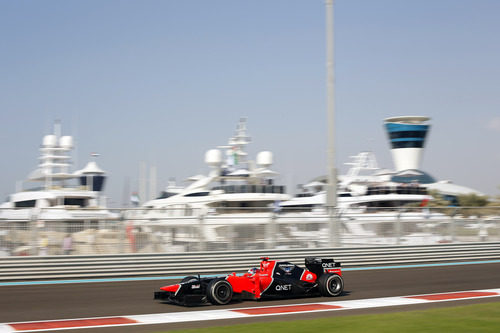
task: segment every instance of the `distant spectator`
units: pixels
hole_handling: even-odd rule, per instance
[[[275,214],[279,214],[281,211],[281,207],[280,202],[279,200],[275,200],[273,204],[273,211]]]
[[[67,234],[63,240],[63,246],[62,248],[65,255],[67,255],[71,254],[72,248],[72,238],[70,234]]]
[[[47,254],[48,243],[48,239],[46,235],[43,235],[41,239],[40,240],[39,255],[42,256],[46,256]]]

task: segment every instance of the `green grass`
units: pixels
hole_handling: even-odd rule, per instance
[[[382,332],[454,332],[500,332],[500,302],[455,307],[450,307],[418,311],[414,311],[369,315],[343,316],[310,320],[285,321],[238,325],[173,331],[176,332],[191,333],[195,332],[208,333],[229,333],[282,332],[290,333],[301,332]],[[294,318],[291,316],[286,316],[284,320]]]

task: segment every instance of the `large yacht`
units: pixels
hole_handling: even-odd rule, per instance
[[[285,186],[275,184],[275,179],[278,173],[269,169],[273,162],[273,154],[269,151],[263,151],[257,154],[255,161],[249,160],[245,148],[251,142],[246,132],[246,119],[242,117],[237,127],[235,135],[229,139],[228,144],[206,151],[205,160],[210,169],[209,175],[199,175],[188,178],[190,184],[185,187],[179,187],[172,183],[155,199],[144,203],[143,208],[150,209],[148,217],[165,217],[211,215],[224,215],[242,213],[246,214],[260,212],[269,212],[271,207],[277,203],[291,198],[285,191]]]
[[[70,154],[73,148],[73,138],[69,136],[61,136],[61,124],[57,121],[54,127],[54,133],[44,136],[40,149],[39,165],[29,176],[17,192],[9,195],[6,202],[0,205],[0,220],[13,221],[28,221],[33,220],[42,221],[69,222],[92,221],[111,219],[116,219],[117,215],[107,210],[102,192],[106,178],[104,170],[100,169],[95,160],[90,161],[83,169],[74,172],[70,172],[71,162]]]
[[[155,235],[156,243],[161,245],[165,251],[180,251],[191,248],[199,248],[200,240],[204,239],[213,249],[226,248],[238,248],[238,246],[264,243],[266,235],[262,230],[273,216],[280,202],[289,200],[291,197],[285,192],[285,186],[276,184],[278,173],[270,169],[273,163],[273,154],[269,151],[263,151],[257,154],[255,161],[248,158],[248,153],[244,150],[251,141],[247,134],[246,119],[242,118],[239,122],[234,136],[230,138],[227,144],[207,151],[205,155],[205,161],[210,170],[207,175],[199,175],[188,178],[189,185],[180,187],[172,183],[156,199],[145,202],[141,207],[127,211],[124,217],[141,230],[146,230]]]
[[[370,152],[362,152],[352,157],[352,161],[345,164],[351,166],[346,175],[339,176],[337,206],[340,214],[347,214],[362,213],[365,218],[371,213],[394,210],[399,210],[405,206],[425,206],[428,201],[432,200],[432,196],[427,193],[427,189],[416,182],[410,183],[401,183],[392,181],[392,173],[378,167],[374,154]],[[326,209],[326,191],[327,181],[326,177],[319,177],[300,187],[302,191],[289,201],[282,202],[280,205],[284,212],[299,212],[324,213]]]
[[[347,173],[339,176],[337,187],[337,208],[334,215],[340,222],[342,231],[342,243],[347,244],[365,245],[370,244],[408,244],[435,243],[445,241],[440,237],[435,236],[427,230],[427,222],[435,226],[442,222],[446,222],[445,216],[440,213],[430,211],[427,207],[428,202],[434,198],[428,193],[426,188],[417,182],[404,183],[395,181],[393,172],[378,167],[374,154],[370,152],[362,152],[352,157],[352,161],[345,164],[351,166]],[[301,191],[293,198],[280,204],[280,219],[284,221],[299,220],[304,224],[294,226],[289,232],[291,239],[322,239],[323,244],[328,239],[324,236],[330,232],[327,221],[331,218],[326,206],[326,193],[327,181],[326,177],[317,177],[310,182],[300,187]],[[402,234],[398,237],[395,233],[397,221],[404,223],[400,230]]]

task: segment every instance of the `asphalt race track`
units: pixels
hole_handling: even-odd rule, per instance
[[[331,301],[331,298],[306,298],[278,301],[247,301],[218,307],[210,306],[189,308],[157,302],[153,300],[153,292],[163,285],[178,281],[154,281],[59,284],[16,286],[0,286],[0,323],[11,322],[63,319],[144,314],[200,310],[250,307]],[[500,288],[500,263],[464,265],[395,269],[380,269],[343,272],[346,293],[334,300],[347,300],[469,290],[495,288]],[[158,332],[174,329],[264,321],[289,320],[290,316],[273,316],[253,318],[157,325],[82,329],[86,332]],[[366,313],[375,313],[458,305],[482,302],[499,302],[499,297],[485,299],[405,306],[306,314],[294,314],[293,319],[302,319]]]

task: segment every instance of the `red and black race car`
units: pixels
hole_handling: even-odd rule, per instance
[[[307,296],[337,296],[342,293],[344,286],[341,269],[341,264],[332,259],[311,257],[306,257],[305,262],[306,269],[300,267],[289,262],[272,260],[263,257],[259,268],[253,268],[243,275],[237,275],[233,273],[224,277],[205,277],[187,276],[180,283],[162,287],[154,295],[154,299],[182,305],[201,305],[209,302],[215,305],[224,305],[233,300],[248,300],[277,299]]]

